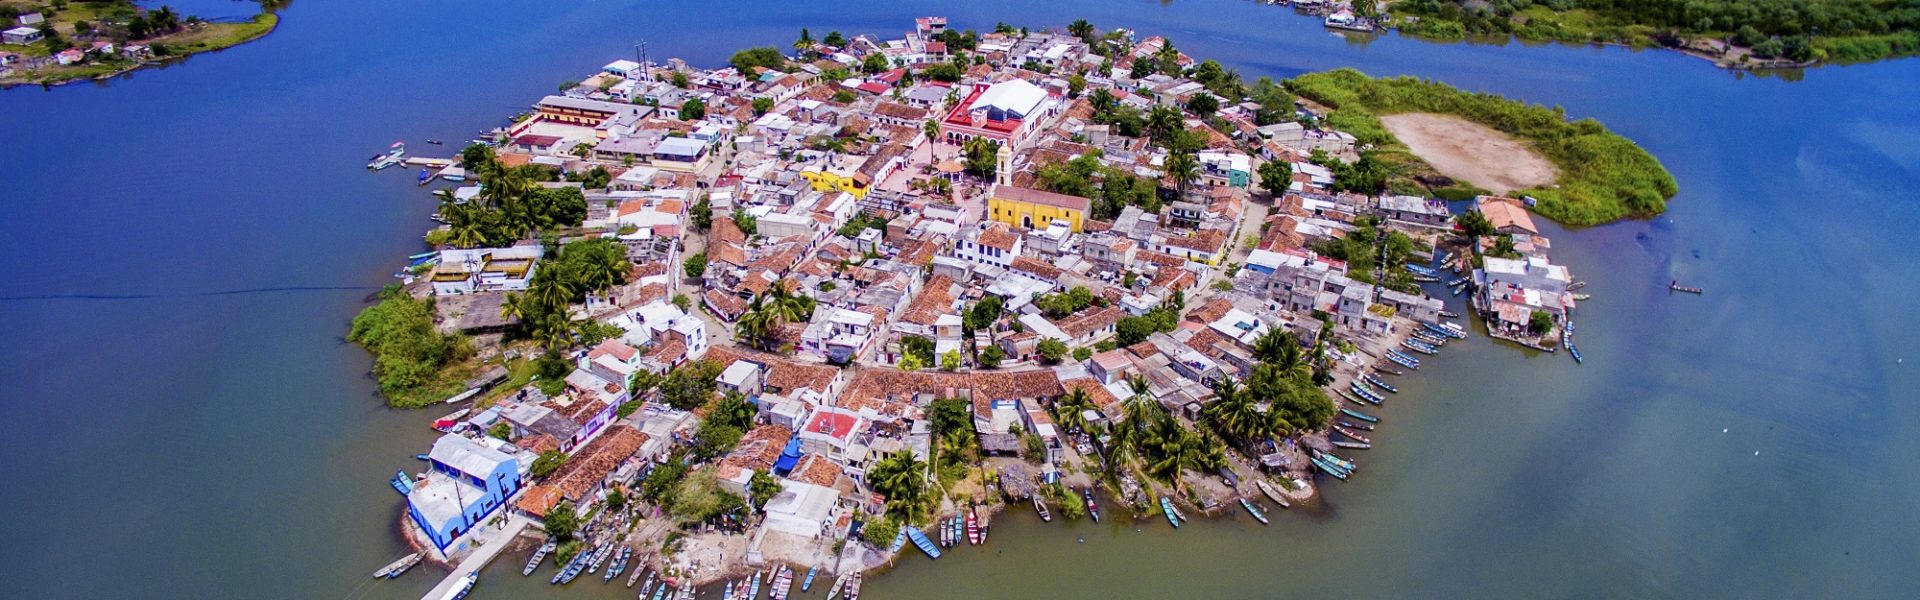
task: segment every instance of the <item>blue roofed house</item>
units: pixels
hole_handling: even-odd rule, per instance
[[[429,470],[408,496],[408,514],[443,556],[465,544],[463,535],[482,525],[504,506],[522,485],[519,463],[515,457],[493,446],[455,434],[448,434],[437,440],[428,455],[430,464]]]

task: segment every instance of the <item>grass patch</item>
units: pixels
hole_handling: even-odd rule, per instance
[[[260,13],[250,21],[233,23],[211,23],[198,28],[157,38],[153,42],[163,44],[174,54],[190,54],[226,48],[256,39],[269,33],[277,26],[278,16],[272,13]]]
[[[1410,77],[1374,79],[1356,70],[1346,68],[1299,76],[1285,83],[1295,94],[1334,109],[1327,119],[1329,125],[1353,134],[1361,142],[1389,152],[1396,161],[1405,160],[1405,147],[1380,124],[1379,115],[1413,112],[1448,114],[1479,123],[1526,142],[1561,170],[1558,186],[1517,190],[1515,194],[1537,198],[1536,213],[1570,225],[1596,225],[1627,218],[1649,218],[1665,211],[1665,201],[1678,192],[1677,183],[1656,158],[1626,138],[1613,133],[1592,118],[1568,122],[1563,109],[1528,104],[1490,94],[1467,92],[1441,83]]]

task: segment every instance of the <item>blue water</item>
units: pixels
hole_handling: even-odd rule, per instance
[[[1374,74],[1411,74],[1548,104],[1600,119],[1661,157],[1683,187],[1666,218],[1554,234],[1555,257],[1591,283],[1579,320],[1585,366],[1476,341],[1454,346],[1402,386],[1354,483],[1332,484],[1323,510],[1280,512],[1266,529],[1242,518],[1166,531],[1165,524],[1048,526],[1001,520],[991,545],[932,562],[913,557],[867,587],[870,597],[1258,597],[1343,594],[1367,597],[1910,597],[1920,526],[1908,513],[1920,491],[1920,377],[1912,299],[1920,295],[1920,263],[1909,255],[1920,200],[1920,60],[1813,69],[1798,77],[1740,77],[1672,53],[1582,47],[1441,45],[1391,37],[1360,43],[1333,36],[1287,10],[1234,1],[891,3],[867,8],[813,3],[428,2],[294,2],[275,34],[244,46],[98,84],[0,91],[0,325],[1,524],[12,537],[0,552],[0,582],[9,597],[417,597],[435,578],[427,569],[375,585],[365,575],[398,554],[399,499],[384,483],[431,439],[430,414],[387,411],[372,391],[365,354],[341,340],[348,319],[419,244],[432,205],[406,174],[366,174],[364,160],[393,141],[461,140],[646,40],[651,53],[714,66],[739,46],[788,44],[800,28],[898,36],[916,15],[947,14],[960,27],[1062,24],[1077,18],[1171,37],[1178,47],[1257,77],[1352,65]],[[525,596],[545,585],[489,569],[477,597]],[[1672,278],[1708,289],[1705,296],[1668,296],[1663,285]],[[624,595],[592,581],[569,595]]]

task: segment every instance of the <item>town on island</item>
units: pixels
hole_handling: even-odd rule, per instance
[[[997,510],[1035,510],[1041,520],[1118,519],[1178,527],[1187,519],[1239,513],[1264,524],[1280,509],[1321,510],[1319,487],[1355,476],[1407,378],[1451,344],[1481,335],[1579,360],[1572,332],[1583,283],[1553,260],[1535,215],[1574,226],[1659,215],[1678,187],[1655,158],[1592,120],[1569,121],[1564,112],[1412,78],[1376,79],[1348,69],[1248,82],[1237,71],[1181,53],[1169,39],[1080,22],[1045,30],[999,24],[982,33],[927,16],[899,39],[802,31],[790,47],[746,48],[717,69],[652,58],[644,47],[560,88],[474,140],[434,158],[398,142],[370,159],[370,171],[407,173],[438,202],[428,245],[352,324],[348,339],[370,351],[381,392],[394,407],[453,410],[432,425],[443,434],[388,481],[406,505],[397,526],[413,551],[374,573],[391,578],[423,562],[450,569],[428,599],[465,597],[491,560],[525,561],[522,575],[629,587],[641,598],[687,598],[703,587],[726,598],[786,597],[796,589],[857,598],[864,574],[889,566],[909,546],[933,559],[954,546],[987,544]]]
[[[289,0],[249,0],[261,6],[261,12],[249,18],[211,20],[181,12],[166,4],[150,9],[130,0],[0,0],[0,86],[31,84],[47,86],[117,76],[145,66],[160,64],[200,53],[222,49],[264,37],[278,25],[277,11]]]

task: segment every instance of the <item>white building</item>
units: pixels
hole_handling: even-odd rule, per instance
[[[526,290],[534,273],[536,264],[544,250],[537,244],[504,248],[451,249],[441,251],[439,260],[430,276],[436,295],[445,295]]]

